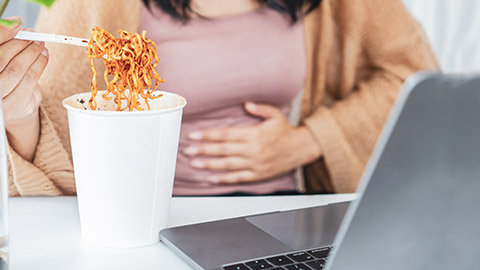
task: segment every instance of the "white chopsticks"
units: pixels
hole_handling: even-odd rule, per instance
[[[88,45],[89,40],[80,38],[61,35],[41,33],[32,32],[24,31],[19,31],[15,38],[16,39],[26,40],[37,41],[51,42],[58,43],[87,47]]]

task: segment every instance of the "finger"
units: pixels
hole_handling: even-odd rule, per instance
[[[208,176],[207,179],[211,184],[234,184],[250,182],[256,181],[255,175],[253,171],[247,170],[239,170],[241,171],[237,171],[224,174],[216,174]]]
[[[5,118],[11,121],[16,119],[20,119],[31,114],[36,112],[41,101],[41,90],[38,84],[38,79],[45,68],[48,61],[47,56],[41,55],[37,59],[21,81],[13,91],[4,100],[4,110]]]
[[[41,101],[41,91],[38,85],[38,80],[45,68],[48,62],[48,51],[45,50],[46,56],[42,53],[35,61],[20,82],[8,96],[4,100],[5,118],[9,118],[11,120],[17,117],[20,118],[36,112]],[[9,115],[14,112],[15,116]]]
[[[276,107],[268,105],[262,104],[256,104],[251,102],[247,102],[246,104],[245,102],[245,108],[247,112],[255,116],[257,116],[265,119],[270,118],[282,116],[283,118],[283,113]]]
[[[251,128],[239,127],[233,127],[235,128],[218,129],[192,132],[187,135],[188,138],[192,140],[218,141],[245,141],[251,134]]]
[[[5,42],[11,39],[17,34],[20,29],[21,23],[21,18],[18,16],[14,16],[5,18],[7,20],[16,21],[18,22],[11,27],[0,26],[0,44]]]
[[[18,85],[32,65],[42,52],[44,47],[44,43],[39,44],[37,43],[31,43],[22,51],[18,54],[9,62],[4,70],[0,74],[0,85],[2,85],[2,97],[5,97],[12,92],[14,88]]]
[[[198,169],[217,170],[227,170],[229,171],[234,170],[245,169],[249,167],[250,163],[245,158],[237,157],[225,157],[227,158],[207,159],[195,159],[189,164],[193,167]]]
[[[18,54],[22,51],[29,45],[32,43],[31,41],[21,40],[12,39],[0,45],[0,49],[1,53],[0,58],[0,72],[4,72],[3,71],[11,60]]]
[[[194,145],[187,147],[183,149],[183,153],[188,156],[204,155],[217,156],[243,155],[245,152],[245,145],[238,143],[216,143],[214,144],[202,144]]]
[[[32,93],[27,90],[33,90],[36,86],[41,75],[45,69],[48,62],[48,51],[45,47],[41,53],[35,60],[18,84],[13,90],[10,95],[8,95],[4,100],[9,100],[11,95],[14,98],[19,95],[24,96]]]

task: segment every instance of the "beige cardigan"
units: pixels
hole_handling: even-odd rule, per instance
[[[402,82],[412,73],[419,70],[437,68],[436,60],[419,25],[406,10],[400,0],[324,0],[320,7],[305,18],[308,72],[301,113],[301,123],[307,126],[323,149],[323,157],[316,162],[306,167],[307,187],[310,191],[349,192],[354,191]],[[47,44],[50,51],[50,61],[43,75],[40,83],[43,89],[43,100],[40,111],[41,123],[41,134],[33,164],[24,160],[10,148],[8,152],[9,164],[10,196],[75,194],[75,188],[66,113],[61,104],[62,99],[76,93],[89,91],[91,78],[88,59],[84,50],[78,47],[53,44]],[[112,32],[122,29],[133,32],[137,31],[141,0],[58,0],[49,10],[42,10],[37,25],[37,31],[83,37],[88,37],[93,26],[100,26]]]

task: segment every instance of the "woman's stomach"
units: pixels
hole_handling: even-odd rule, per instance
[[[183,148],[200,143],[197,141],[193,141],[187,138],[187,134],[191,132],[233,127],[243,127],[259,125],[263,120],[259,118],[248,115],[241,105],[226,108],[209,113],[200,115],[196,114],[189,115],[185,115],[182,123],[179,144],[179,149],[176,167],[176,171],[173,194],[176,195],[215,195],[226,194],[234,192],[244,192],[256,194],[267,194],[279,191],[291,191],[296,189],[296,185],[293,171],[283,175],[257,182],[242,183],[236,184],[212,184],[207,181],[207,177],[213,174],[223,173],[226,171],[218,171],[194,168],[190,164],[193,159],[210,158],[219,158],[214,156],[188,156],[183,153]],[[286,116],[290,109],[290,104],[280,108]],[[249,149],[244,150],[249,152]]]

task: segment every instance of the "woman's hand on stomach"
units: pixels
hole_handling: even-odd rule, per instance
[[[43,42],[35,42],[13,39],[20,29],[21,19],[18,17],[13,17],[9,19],[20,21],[18,25],[11,28],[0,26],[0,87],[2,96],[5,125],[9,142],[12,147],[20,156],[29,161],[33,160],[34,155],[39,136],[39,106],[42,99],[42,94],[38,81],[46,66],[48,61],[48,52]],[[33,31],[29,29],[26,31]]]
[[[298,167],[309,163],[321,157],[321,149],[305,126],[295,127],[290,124],[280,110],[274,106],[246,103],[245,108],[247,112],[254,116],[264,118],[261,124],[249,127],[235,127],[223,129],[205,130],[188,133],[188,138],[199,142],[183,149],[183,153],[192,157],[191,166],[200,169],[219,171],[211,174],[207,180],[214,184],[230,184],[262,181],[287,173]]]

